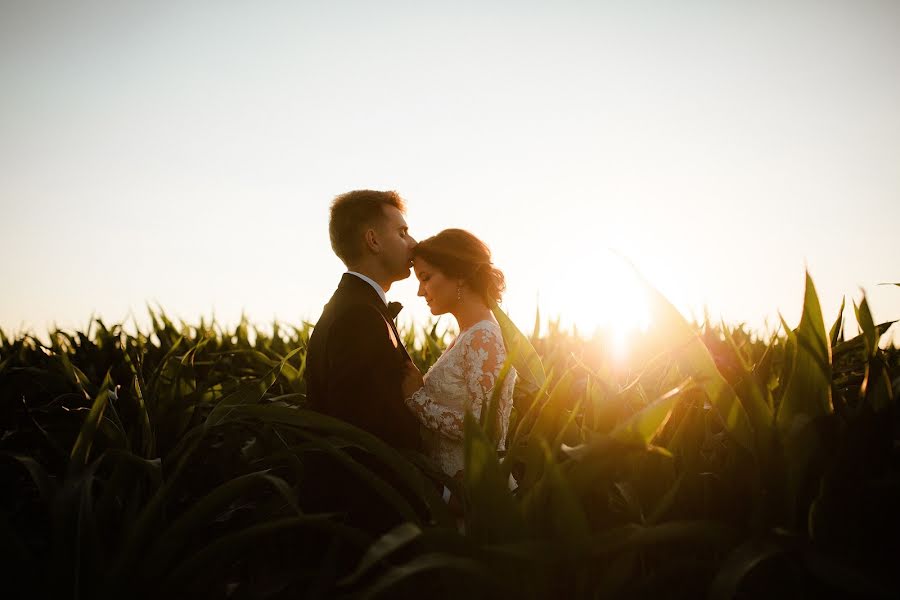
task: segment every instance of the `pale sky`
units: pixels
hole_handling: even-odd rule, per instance
[[[844,294],[856,299],[864,287],[877,321],[900,318],[900,288],[876,284],[900,281],[900,1],[656,2],[230,2],[0,1],[0,225],[4,248],[0,269],[0,329],[84,328],[92,313],[110,322],[146,317],[147,301],[190,323],[211,315],[233,324],[243,311],[255,322],[315,320],[344,270],[327,243],[328,204],[335,195],[355,188],[396,189],[408,200],[410,233],[421,239],[448,227],[466,227],[488,243],[510,282],[505,306],[521,327],[530,329],[538,296],[542,313],[587,330],[634,321],[639,302],[615,253],[626,256],[687,315],[703,313],[756,327],[799,318],[806,266],[814,276],[829,325]],[[407,305],[403,318],[423,321],[428,312],[411,279],[395,285],[388,295]]]

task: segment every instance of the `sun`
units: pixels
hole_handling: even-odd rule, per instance
[[[547,289],[541,291],[539,304],[542,314],[551,319],[559,318],[561,327],[574,328],[583,336],[596,338],[599,342],[608,344],[609,356],[621,360],[627,356],[630,341],[636,334],[646,331],[650,325],[650,309],[644,288],[633,269],[626,261],[611,250],[600,249],[582,255],[584,259],[558,269],[548,281]]]

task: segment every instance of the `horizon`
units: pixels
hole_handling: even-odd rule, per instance
[[[213,315],[231,325],[245,312],[254,324],[315,320],[345,270],[327,243],[327,211],[332,198],[353,188],[396,189],[407,201],[411,234],[418,240],[451,226],[467,229],[488,243],[509,284],[504,306],[520,328],[530,332],[536,309],[588,335],[598,327],[625,332],[641,327],[641,300],[624,264],[628,260],[688,318],[746,324],[753,330],[798,323],[806,269],[815,282],[827,327],[846,297],[846,328],[855,330],[851,304],[864,289],[877,322],[900,319],[900,289],[879,284],[900,282],[900,254],[896,247],[900,208],[900,4],[872,0],[864,2],[788,3],[774,7],[728,6],[698,1],[675,6],[649,1],[622,6],[572,1],[554,4],[495,2],[456,5],[346,2],[261,6],[193,1],[165,8],[150,2],[10,3],[0,5],[0,77],[7,92],[0,100],[0,205],[9,258],[1,263],[0,329],[7,332],[81,328],[93,313],[114,324],[154,303],[188,323]],[[388,298],[405,303],[403,320],[424,323],[429,314],[410,279],[393,286]]]
[[[0,333],[11,339],[31,337],[46,345],[50,342],[49,335],[57,332],[90,334],[99,322],[106,328],[121,327],[122,332],[131,336],[153,332],[153,318],[166,318],[180,328],[198,329],[204,327],[216,329],[223,335],[231,335],[242,323],[248,326],[248,340],[253,343],[259,333],[272,336],[277,326],[282,333],[285,328],[315,326],[315,319],[302,319],[297,323],[274,318],[268,321],[256,321],[244,312],[235,320],[221,321],[214,314],[201,314],[192,319],[167,313],[164,307],[147,303],[140,317],[131,310],[123,319],[105,320],[103,316],[91,314],[82,325],[59,326],[55,323],[38,332],[33,328],[9,330],[0,325]],[[579,338],[584,342],[608,341],[607,354],[617,361],[627,360],[635,337],[652,334],[654,327],[653,318],[646,318],[635,327],[620,328],[598,325],[591,331],[579,330],[578,323],[566,319],[561,315],[544,315],[538,304],[530,322],[524,319],[516,319],[516,325],[530,338],[537,320],[541,338],[550,335],[551,331]],[[687,321],[699,329],[708,325],[715,329],[729,328],[746,330],[753,339],[765,342],[775,338],[782,339],[786,333],[780,320],[773,326],[767,321],[762,328],[749,327],[745,322],[714,321],[705,308],[701,316],[681,313]],[[441,337],[458,333],[458,327],[450,314],[429,315],[423,320],[407,318],[401,313],[397,320],[400,332],[411,330],[419,343],[430,328],[434,328]],[[862,334],[854,315],[854,304],[859,305],[855,298],[845,303],[841,314],[844,340],[848,340]],[[900,347],[896,324],[898,320],[883,320],[872,314],[876,325],[891,323],[880,339],[879,347]],[[838,314],[832,316],[822,313],[826,333],[836,321]],[[797,323],[787,323],[793,328],[799,325],[799,318]],[[502,302],[499,307],[506,312]]]

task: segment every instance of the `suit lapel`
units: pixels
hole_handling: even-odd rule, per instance
[[[386,309],[382,314],[389,326],[393,332],[397,339],[399,348],[403,351],[403,353],[408,361],[412,363],[413,362],[402,340],[394,322],[386,312]]]
[[[403,343],[395,324],[388,311],[388,308],[374,289],[366,282],[352,274],[346,273],[343,276],[339,285],[339,289],[350,295],[357,298],[364,299],[378,310],[387,324],[390,330],[396,338],[397,345],[401,350],[408,361],[413,362],[408,352]]]

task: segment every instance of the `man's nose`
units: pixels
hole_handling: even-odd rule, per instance
[[[421,282],[418,288],[417,296],[419,296],[424,297],[425,293],[424,292],[424,286]]]
[[[417,245],[417,241],[411,236],[407,234],[408,244],[410,249],[413,248]]]

